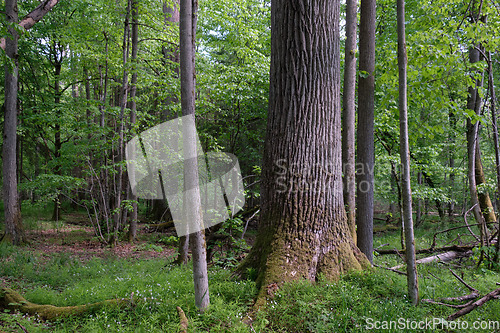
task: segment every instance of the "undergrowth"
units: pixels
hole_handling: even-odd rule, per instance
[[[179,332],[179,319],[175,306],[181,306],[189,320],[189,332],[362,332],[375,331],[375,325],[382,327],[383,323],[392,323],[393,328],[379,332],[472,332],[471,326],[475,322],[499,321],[500,302],[494,299],[459,320],[468,322],[469,329],[442,329],[442,325],[422,329],[404,328],[400,323],[433,321],[444,318],[457,310],[438,305],[422,303],[417,307],[411,305],[406,294],[406,277],[383,269],[346,274],[338,282],[320,281],[314,284],[302,281],[284,285],[268,303],[267,308],[257,313],[251,325],[244,321],[251,308],[256,293],[254,281],[231,278],[231,271],[214,265],[209,272],[211,306],[201,315],[194,306],[192,268],[172,266],[160,259],[98,258],[82,261],[65,253],[55,253],[49,257],[28,248],[15,248],[0,243],[0,283],[18,291],[28,300],[35,303],[61,306],[78,305],[115,298],[129,298],[133,296],[140,299],[133,308],[122,310],[104,309],[87,315],[53,322],[42,322],[33,317],[9,313],[0,313],[0,331],[19,332],[22,328],[29,332]],[[419,266],[420,297],[433,299],[465,295],[471,292],[451,275],[450,268],[483,294],[498,288],[499,273],[483,267],[476,268],[473,262],[462,262],[460,266],[438,263]],[[397,248],[399,231],[390,231],[376,235],[375,247],[387,243]],[[417,230],[419,247],[428,247],[432,240],[433,224],[425,231]],[[397,255],[375,256],[375,262],[382,266],[391,266],[402,262]],[[444,235],[439,241],[442,245],[457,235]],[[490,328],[476,331],[491,332],[500,331]]]

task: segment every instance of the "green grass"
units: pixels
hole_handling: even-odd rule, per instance
[[[406,294],[406,277],[382,269],[346,274],[338,282],[320,281],[315,284],[301,281],[283,286],[269,303],[266,309],[258,313],[251,327],[242,322],[249,310],[256,293],[254,282],[233,279],[229,270],[214,267],[209,271],[211,306],[205,313],[199,314],[194,305],[192,274],[191,267],[166,266],[165,260],[153,259],[146,260],[109,258],[105,259],[94,258],[84,263],[65,253],[54,254],[48,257],[25,248],[14,248],[0,243],[0,275],[10,287],[21,292],[31,302],[61,306],[77,305],[120,297],[130,297],[132,292],[143,300],[134,308],[123,310],[104,309],[88,315],[56,322],[45,323],[17,314],[0,313],[0,331],[19,332],[19,323],[30,332],[177,332],[180,324],[175,306],[181,306],[189,318],[189,332],[368,332],[367,325],[376,321],[432,321],[436,318],[445,318],[457,310],[437,305],[422,303],[417,307],[411,305]],[[435,299],[469,294],[468,290],[451,275],[450,267],[483,294],[498,288],[500,274],[482,267],[476,269],[473,262],[464,262],[462,268],[446,264],[436,263],[419,266],[420,297]],[[493,300],[462,318],[470,325],[476,321],[500,320],[500,301]],[[429,247],[434,232],[453,225],[442,226],[430,221],[416,231],[418,248]],[[399,231],[388,231],[376,235],[375,246],[387,243],[399,248]],[[401,263],[401,259],[395,255],[376,256],[375,262],[383,267]],[[411,329],[403,330],[398,327],[380,332],[434,332],[430,329],[417,330]],[[456,233],[441,236],[438,246],[456,237]],[[473,330],[455,330],[440,330],[442,332],[469,332]],[[490,329],[481,332],[494,332]],[[465,233],[463,229],[457,232]]]

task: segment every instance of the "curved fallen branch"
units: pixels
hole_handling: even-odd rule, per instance
[[[17,292],[9,288],[2,288],[0,291],[0,308],[11,310],[17,310],[23,313],[31,315],[36,315],[45,320],[51,320],[73,316],[95,311],[105,307],[121,308],[134,307],[133,297],[129,298],[124,298],[112,299],[90,304],[75,306],[60,307],[51,305],[41,305],[29,302]]]
[[[485,295],[485,296],[478,300],[468,305],[460,310],[449,316],[447,318],[448,321],[452,321],[456,319],[469,313],[475,309],[483,305],[487,302],[498,297],[500,294],[500,288],[499,288]]]

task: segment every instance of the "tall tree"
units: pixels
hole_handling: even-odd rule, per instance
[[[467,120],[467,130],[466,134],[468,159],[468,173],[469,189],[471,197],[471,202],[473,206],[473,211],[475,219],[480,226],[481,246],[486,245],[486,239],[487,231],[484,218],[481,212],[476,183],[475,171],[477,158],[476,157],[478,149],[476,148],[479,128],[479,121],[473,122],[470,117]],[[469,94],[467,100],[467,108],[478,115],[480,111],[480,98],[478,89],[481,80],[474,80],[474,85],[468,88]],[[472,65],[480,60],[479,51],[475,46],[469,48],[469,60]]]
[[[412,304],[417,305],[419,300],[418,291],[418,284],[413,226],[412,209],[412,201],[409,148],[408,118],[407,101],[407,60],[405,22],[405,0],[397,0],[397,22],[398,44],[399,89],[399,110],[400,132],[400,154],[402,169],[401,181],[402,185],[402,215],[404,230],[407,271],[408,293]]]
[[[357,37],[357,0],[347,0],[346,5],[346,30],[345,53],[344,76],[343,101],[342,130],[342,155],[344,190],[344,201],[346,209],[348,224],[353,239],[356,243],[356,224],[355,215],[356,204],[355,159],[355,100],[356,78],[356,59],[357,47],[356,43]]]
[[[195,112],[195,49],[196,27],[197,0],[180,0],[180,64],[181,86],[181,107],[183,116],[191,116],[194,120]],[[203,225],[203,220],[199,187],[196,144],[196,133],[193,120],[193,126],[184,126],[186,122],[183,122],[183,153],[186,158],[184,164],[184,180],[185,196],[183,202],[185,206],[189,204],[189,209],[184,209],[184,218],[191,223],[199,225]],[[208,277],[206,255],[206,244],[204,231],[203,229],[190,235],[193,266],[193,274],[195,293],[195,302],[197,307],[202,311],[208,307],[209,303],[209,294]]]
[[[375,46],[376,12],[376,0],[361,0],[360,10],[359,63],[358,99],[357,160],[357,173],[356,177],[357,185],[356,213],[357,223],[357,242],[358,246],[371,262],[373,262],[373,214],[374,192],[374,108],[375,70]]]
[[[138,75],[138,62],[139,26],[139,11],[138,0],[132,0],[131,7],[132,12],[131,13],[132,24],[131,33],[131,59],[133,66],[133,71],[130,86],[130,123],[133,131],[136,123],[137,115],[137,106],[136,99]],[[137,197],[132,192],[129,185],[128,192],[128,196],[131,201],[132,199],[132,210],[130,218],[130,224],[128,234],[128,241],[131,242],[135,241],[137,231],[138,209]]]
[[[17,110],[18,76],[18,33],[15,26],[18,20],[18,15],[17,0],[5,0],[5,10],[8,27],[8,37],[5,44],[5,50],[8,60],[5,67],[4,127],[2,153],[3,171],[3,191],[5,226],[5,233],[4,237],[6,241],[17,245],[25,242],[25,237],[21,217],[17,185]]]
[[[343,201],[341,166],[339,32],[339,1],[310,0],[297,2],[276,0],[271,2],[271,59],[269,109],[262,170],[261,199],[261,219],[257,239],[249,254],[238,270],[243,275],[251,268],[257,272],[257,283],[260,288],[257,306],[263,303],[268,292],[272,292],[277,284],[298,279],[317,280],[320,274],[329,280],[344,272],[354,269],[361,269],[369,264],[365,257],[354,244],[348,228]]]

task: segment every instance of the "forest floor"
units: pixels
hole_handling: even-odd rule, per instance
[[[249,311],[256,293],[254,281],[236,279],[230,275],[235,262],[219,261],[230,265],[211,265],[209,272],[211,304],[209,310],[200,315],[194,306],[192,268],[170,265],[177,251],[168,233],[147,232],[146,225],[140,224],[138,241],[132,244],[122,241],[112,248],[101,244],[83,214],[65,214],[63,222],[54,223],[41,213],[27,218],[29,241],[28,246],[15,248],[0,243],[0,287],[8,287],[20,292],[29,302],[59,306],[70,306],[98,302],[108,299],[138,297],[143,299],[132,308],[123,309],[105,308],[85,315],[53,321],[44,321],[36,317],[14,312],[0,313],[0,332],[181,332],[176,306],[180,306],[185,312],[189,321],[188,332],[406,332],[500,332],[500,327],[492,326],[500,320],[500,300],[492,300],[451,324],[437,321],[453,313],[458,309],[422,302],[417,308],[411,305],[406,294],[406,277],[382,268],[348,274],[337,282],[321,281],[315,284],[300,282],[286,285],[278,291],[265,310],[259,312],[250,326],[244,319]],[[437,262],[419,266],[420,295],[422,299],[463,296],[470,292],[450,271],[454,272],[484,295],[496,288],[500,278],[499,272],[484,265],[477,267],[475,255],[448,263]],[[429,216],[422,226],[416,229],[416,248],[428,248],[435,232],[458,225],[463,225],[463,221],[438,222],[436,216]],[[400,232],[395,225],[377,221],[374,245],[383,249],[400,248]],[[437,236],[438,245],[445,245],[459,238],[465,242],[467,237],[461,229]],[[401,258],[395,254],[375,256],[375,263],[385,268],[401,264]],[[425,324],[421,329],[412,326]]]

